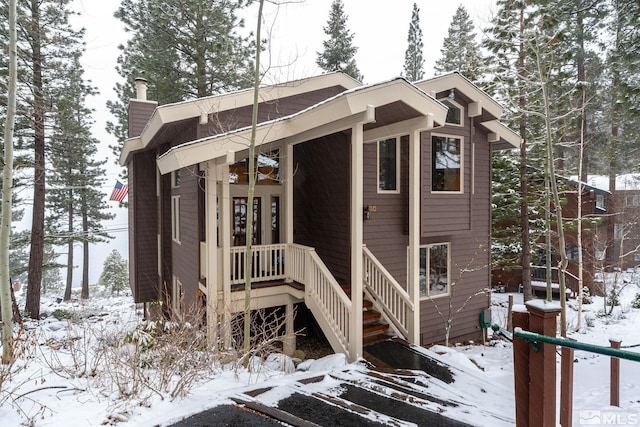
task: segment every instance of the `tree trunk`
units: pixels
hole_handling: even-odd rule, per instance
[[[39,14],[39,0],[31,0],[32,25],[31,29],[32,45],[32,71],[33,107],[34,147],[34,181],[31,241],[28,270],[28,284],[25,309],[32,319],[38,319],[40,315],[40,304],[44,241],[45,197],[45,139],[43,85],[42,77],[41,34]]]
[[[519,130],[521,143],[520,152],[520,176],[521,216],[520,220],[521,224],[521,235],[522,255],[521,257],[523,297],[525,302],[533,298],[531,283],[531,259],[530,236],[528,201],[527,149],[526,138],[526,118],[524,114],[526,98],[524,84],[525,79],[524,72],[525,74],[524,64],[525,60],[524,41],[524,10],[520,9],[520,30],[521,40],[519,48],[519,106],[521,114]]]
[[[10,364],[14,359],[14,346],[12,312],[13,291],[11,285],[9,258],[10,239],[12,215],[13,161],[13,135],[15,122],[17,82],[17,43],[16,20],[16,0],[9,0],[8,5],[9,46],[8,53],[8,88],[6,114],[6,120],[4,130],[4,159],[2,189],[2,212],[0,224],[0,308],[2,323],[2,364]]]
[[[68,219],[68,226],[67,230],[69,234],[68,238],[67,249],[68,253],[67,260],[67,269],[65,292],[63,297],[64,301],[70,301],[72,292],[73,272],[74,265],[73,262],[74,255],[73,250],[74,250],[73,229],[73,206],[72,197],[72,190],[69,190],[69,201],[67,209]]]
[[[249,186],[247,204],[246,239],[246,247],[245,292],[244,319],[244,351],[246,355],[250,348],[250,315],[252,258],[251,252],[253,236],[253,203],[256,177],[255,174],[255,157],[256,135],[258,113],[260,77],[260,69],[261,33],[262,13],[264,0],[260,0],[257,20],[256,43],[254,87],[254,92],[252,118],[252,127],[249,148],[248,168],[249,172]]]
[[[89,233],[88,226],[88,220],[86,195],[86,191],[82,189],[82,226],[84,239],[83,242],[83,257],[82,280],[81,299],[89,299],[89,244],[88,237]]]

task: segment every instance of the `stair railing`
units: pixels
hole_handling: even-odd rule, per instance
[[[288,277],[305,285],[305,301],[307,306],[313,314],[335,352],[345,353],[349,358],[350,319],[352,308],[351,301],[313,248],[295,244],[289,244],[286,265]]]
[[[413,318],[412,314],[415,308],[410,296],[377,259],[365,245],[363,245],[363,274],[365,290],[371,295],[377,305],[382,309],[384,317],[393,324],[394,328],[401,334],[404,339],[409,339],[409,323]]]

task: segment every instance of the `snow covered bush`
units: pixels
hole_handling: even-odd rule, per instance
[[[637,293],[631,303],[632,307],[636,309],[640,309],[640,293]]]
[[[585,304],[592,304],[593,302],[593,298],[591,295],[588,287],[584,286],[582,292],[582,303]]]

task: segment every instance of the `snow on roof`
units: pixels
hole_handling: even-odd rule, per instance
[[[616,190],[640,190],[640,174],[636,173],[630,173],[628,174],[623,174],[616,176]],[[609,176],[603,175],[589,175],[587,184],[603,190],[609,190]],[[576,179],[575,175],[572,179]]]

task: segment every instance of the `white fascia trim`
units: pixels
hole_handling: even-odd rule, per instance
[[[497,120],[492,120],[494,121],[483,122],[480,124],[498,137],[497,141],[492,142],[492,145],[497,145],[496,149],[501,149],[520,148],[521,140],[520,135],[516,133],[510,129],[505,125]],[[504,144],[505,141],[508,144]],[[510,145],[510,147],[504,145]]]
[[[311,129],[321,129],[325,135],[345,129],[358,122],[366,123],[375,120],[372,110],[374,105],[382,105],[401,100],[424,115],[434,114],[443,121],[446,117],[447,108],[403,79],[398,79],[373,86],[364,86],[344,92],[295,114],[259,124],[257,129],[256,144],[259,145],[287,138],[289,143],[303,142],[297,140],[296,136],[309,133]],[[158,166],[161,174],[165,174],[177,169],[222,156],[229,151],[237,152],[248,149],[251,131],[250,126],[234,131],[189,142],[172,148],[158,159]]]
[[[121,151],[119,159],[119,165],[124,166],[129,156],[132,152],[137,151],[143,148],[142,140],[138,137],[134,138],[131,138],[124,141],[122,150]]]
[[[499,119],[502,115],[503,109],[495,100],[459,73],[455,72],[453,73],[444,75],[421,81],[415,83],[416,86],[428,93],[434,92],[437,93],[448,90],[452,88],[459,90],[475,102],[481,101],[482,108],[486,109],[491,115]]]
[[[205,97],[193,100],[163,105],[156,108],[152,116],[143,130],[140,137],[145,148],[163,125],[169,123],[196,117],[200,117],[202,113],[206,114],[234,109],[253,104],[253,87],[230,93]],[[342,86],[349,90],[362,85],[357,81],[343,73],[337,72],[288,82],[266,86],[259,88],[259,96],[260,102],[267,102],[291,96],[335,86]]]

